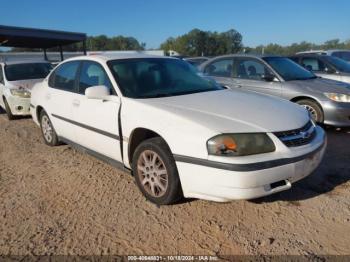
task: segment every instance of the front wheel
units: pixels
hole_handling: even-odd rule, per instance
[[[165,205],[177,202],[182,196],[181,186],[176,165],[171,152],[164,140],[158,137],[146,140],[137,147],[133,156],[132,164],[132,168],[136,183],[143,195],[150,201],[158,205]]]
[[[310,114],[310,115],[315,122],[319,123],[323,123],[324,119],[323,111],[322,110],[320,106],[315,102],[311,100],[301,100],[296,103],[304,107]]]
[[[59,144],[58,137],[49,118],[49,117],[45,111],[43,109],[40,114],[40,124],[43,137],[46,144],[51,146],[55,146]]]

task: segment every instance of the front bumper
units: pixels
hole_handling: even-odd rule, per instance
[[[346,127],[350,126],[350,103],[342,103],[330,101],[327,101],[322,104],[322,107],[324,111],[324,123],[329,125],[342,127]]]
[[[6,97],[6,99],[13,115],[22,116],[30,115],[30,98],[24,98],[11,95],[11,96]]]
[[[310,144],[303,146],[303,154],[300,155],[300,150],[298,150],[298,155],[289,154],[288,158],[280,159],[275,159],[270,161],[273,167],[269,168],[265,168],[261,163],[251,163],[246,166],[253,167],[247,169],[243,168],[242,171],[232,171],[239,169],[245,165],[240,164],[237,169],[235,165],[231,165],[235,168],[229,169],[227,165],[214,167],[214,165],[195,164],[175,156],[177,166],[183,191],[185,197],[190,197],[222,202],[238,199],[251,199],[261,197],[285,190],[290,189],[293,183],[311,174],[319,165],[323,157],[326,147],[326,137],[322,128],[318,127],[316,137]],[[255,165],[258,170],[253,170]],[[277,166],[279,160],[281,164]]]

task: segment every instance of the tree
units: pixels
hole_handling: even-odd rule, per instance
[[[194,29],[189,32],[176,38],[171,37],[161,44],[160,48],[166,51],[173,50],[183,55],[192,56],[200,56],[202,55],[213,56],[226,54],[239,52],[242,48],[242,35],[237,31],[232,29],[226,32],[220,33],[216,32],[204,31],[198,29]]]

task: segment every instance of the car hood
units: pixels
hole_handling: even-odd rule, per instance
[[[237,132],[270,132],[290,130],[302,127],[309,119],[307,111],[301,107],[291,102],[270,96],[257,94],[257,93],[232,90],[222,90],[220,91],[214,91],[170,97],[138,100],[148,105],[178,116],[182,118],[201,125],[221,133]]]
[[[10,85],[10,88],[24,88],[30,90],[32,89],[35,84],[40,82],[44,80],[42,79],[31,79],[29,80],[24,80],[12,81],[8,81]]]
[[[289,84],[294,84],[313,92],[325,93],[326,92],[335,93],[350,94],[350,85],[346,83],[329,79],[321,78],[314,78],[316,79],[302,80],[288,81]]]

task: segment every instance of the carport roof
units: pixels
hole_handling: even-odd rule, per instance
[[[86,34],[82,33],[77,33],[61,31],[53,30],[39,29],[19,27],[8,26],[0,25],[0,46],[12,47],[35,48],[40,48],[45,49],[54,47],[67,45],[79,42],[82,42],[86,40]]]

